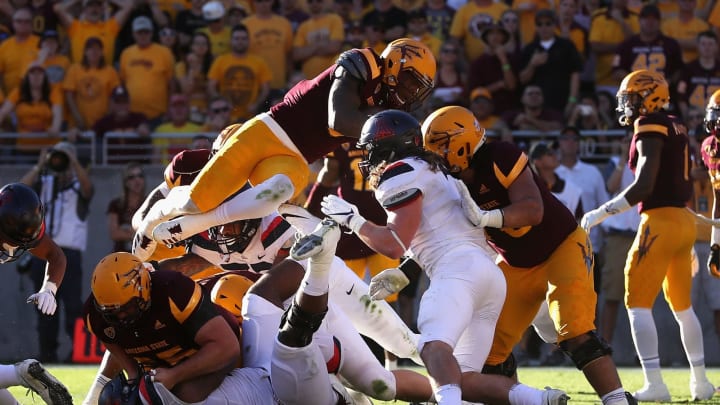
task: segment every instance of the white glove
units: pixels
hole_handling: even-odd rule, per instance
[[[359,213],[358,208],[354,205],[335,195],[329,195],[324,197],[321,203],[321,209],[323,213],[341,225],[345,226],[356,233],[366,221]]]
[[[57,307],[57,302],[55,297],[57,290],[57,285],[51,281],[46,281],[38,292],[33,294],[27,298],[27,303],[33,303],[37,305],[39,311],[46,315],[54,315]]]
[[[581,227],[587,232],[590,232],[590,229],[604,220],[611,215],[606,211],[604,206],[601,206],[584,214],[580,222]]]
[[[369,287],[369,291],[370,295],[373,300],[382,300],[393,294],[398,292],[408,285],[410,281],[404,273],[399,268],[389,268],[372,277]]]
[[[132,245],[132,254],[136,255],[142,262],[147,261],[151,257],[155,250],[157,246],[157,242],[151,238],[145,235],[139,229],[135,234]]]
[[[461,197],[461,205],[466,218],[476,227],[487,227],[502,228],[504,219],[502,212],[500,209],[489,211],[482,210],[477,204],[471,196],[467,187],[463,181],[455,179],[455,185]]]

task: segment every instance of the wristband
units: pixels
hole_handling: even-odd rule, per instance
[[[348,221],[348,228],[353,232],[357,234],[360,229],[365,222],[367,222],[365,218],[358,214],[351,216],[349,220]]]
[[[577,102],[577,98],[575,96],[571,96],[568,98],[568,102],[571,103],[575,103]]]
[[[55,297],[57,290],[57,285],[53,282],[49,281],[45,281],[43,285],[41,287],[39,291],[50,291]]]
[[[511,65],[507,63],[506,63],[502,65],[501,68],[503,71],[507,71],[511,70]]]
[[[631,207],[627,199],[623,196],[617,196],[617,197],[607,202],[601,207],[606,213],[610,215],[614,215],[625,211]]]
[[[720,227],[716,227],[714,226],[712,227],[710,244],[711,246],[720,244]]]
[[[502,228],[504,224],[504,215],[502,209],[496,209],[491,211],[487,212],[488,217],[488,221],[486,225],[487,227],[498,228]]]

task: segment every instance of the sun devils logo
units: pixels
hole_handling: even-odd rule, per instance
[[[115,335],[116,335],[114,327],[111,326],[104,328],[103,333],[110,339],[114,339]]]
[[[649,226],[647,226],[644,230],[642,234],[638,248],[638,252],[637,263],[639,264],[640,262],[646,255],[649,251],[658,235],[653,235],[651,238]]]

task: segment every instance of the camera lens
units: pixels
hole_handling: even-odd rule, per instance
[[[66,171],[68,168],[70,163],[69,158],[66,153],[58,150],[50,150],[47,164],[48,168],[53,171],[58,173]]]

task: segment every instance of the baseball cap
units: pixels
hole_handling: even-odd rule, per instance
[[[111,93],[111,99],[114,101],[120,101],[122,100],[127,101],[129,98],[129,94],[124,86],[120,85],[114,88]]]
[[[554,153],[555,150],[552,144],[549,144],[545,142],[538,142],[531,147],[529,154],[530,159],[533,160],[541,158],[541,157],[549,154]]]
[[[647,4],[641,8],[639,15],[639,17],[643,18],[646,17],[654,17],[658,19],[658,20],[661,19],[661,14],[659,9],[656,5],[652,4]]]
[[[491,94],[486,88],[482,87],[477,87],[471,91],[470,98],[471,101],[475,101],[477,98],[482,97],[492,102],[492,98]]]
[[[151,19],[145,16],[138,16],[133,20],[132,24],[132,28],[133,32],[144,30],[148,30],[152,31],[154,27]]]

